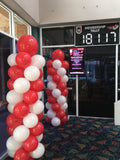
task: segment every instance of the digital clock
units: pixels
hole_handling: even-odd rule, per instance
[[[119,23],[111,23],[109,24],[92,25],[82,26],[76,26],[76,44],[77,46],[84,45],[92,45],[109,44],[119,44]]]

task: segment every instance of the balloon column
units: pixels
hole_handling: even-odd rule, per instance
[[[48,98],[46,105],[47,110],[48,109],[46,118],[46,122],[50,123],[54,126],[58,126],[61,125],[67,121],[67,119],[66,112],[65,112],[68,107],[67,100],[66,102],[66,97],[68,94],[68,89],[66,88],[67,86],[66,84],[68,80],[68,76],[66,74],[66,69],[68,69],[69,65],[69,63],[68,62],[64,60],[64,53],[62,50],[58,49],[56,49],[52,54],[52,60],[48,60],[47,62],[48,72],[47,81],[48,79],[46,94],[47,92]]]
[[[6,143],[7,148],[8,152],[8,155],[16,160],[30,160],[42,157],[45,151],[44,145],[41,142],[43,135],[44,126],[43,125],[40,121],[42,119],[43,115],[44,105],[42,101],[40,100],[42,96],[42,91],[44,87],[44,83],[41,78],[42,78],[43,74],[42,69],[44,67],[45,63],[45,59],[40,55],[36,55],[38,48],[38,44],[36,40],[33,36],[29,35],[24,35],[22,36],[21,36],[17,43],[18,54],[13,53],[9,56],[7,60],[10,67],[8,70],[8,74],[10,78],[7,83],[7,85],[10,90],[6,95],[6,99],[8,103],[8,109],[10,113],[6,120],[7,126],[7,132],[11,135],[8,139]]]

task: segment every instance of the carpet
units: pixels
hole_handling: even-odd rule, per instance
[[[74,117],[71,117],[68,122],[67,122],[63,125],[59,127],[54,127],[46,123],[44,119],[41,121],[43,122],[45,127],[44,134],[44,138],[42,141],[45,147],[45,153],[43,157],[38,160],[120,160],[120,127],[118,126],[114,126],[114,119],[110,119],[104,118],[105,119],[95,118]],[[6,160],[10,160],[9,156]]]

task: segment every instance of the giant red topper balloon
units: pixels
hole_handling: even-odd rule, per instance
[[[17,43],[17,46],[18,52],[26,52],[30,54],[32,56],[36,54],[38,50],[38,45],[37,41],[33,36],[29,35],[25,35],[21,36]]]
[[[52,57],[53,61],[54,60],[58,59],[62,61],[64,60],[64,52],[62,50],[58,49],[57,48],[54,52],[53,50]]]

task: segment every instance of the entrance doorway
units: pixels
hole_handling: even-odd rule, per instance
[[[114,115],[115,90],[115,46],[96,46],[94,47],[85,47],[85,52],[86,56],[85,61],[85,74],[83,75],[78,75],[78,87],[76,84],[76,75],[70,75],[69,72],[69,68],[68,70],[69,82],[68,80],[67,86],[69,90],[68,101],[68,115],[77,115],[77,110],[79,116],[104,117],[113,117]],[[52,58],[51,56],[53,51],[59,48],[50,48],[48,49],[43,49],[43,56],[45,57],[46,61]],[[60,49],[65,53],[65,60],[69,61],[69,53],[70,47],[65,47]],[[47,69],[45,66],[44,71],[44,76],[45,84],[47,87]],[[76,108],[76,103],[77,99],[76,94],[77,86],[78,88],[78,108]],[[45,95],[44,100],[46,104],[47,99],[46,94],[43,95]]]
[[[104,117],[112,117],[114,116],[114,112],[115,92],[115,46],[99,46],[95,47],[87,47],[86,50],[85,69],[85,77],[80,77],[79,75],[79,84],[78,82],[79,88],[79,116],[85,116]]]

